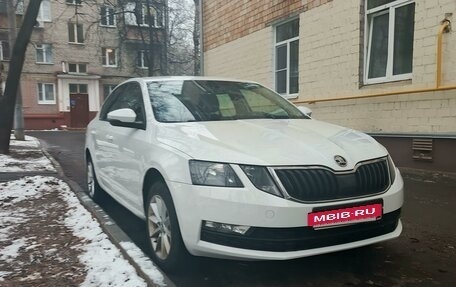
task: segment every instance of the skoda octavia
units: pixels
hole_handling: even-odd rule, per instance
[[[233,259],[256,260],[285,260],[343,250],[371,244],[398,237],[402,230],[400,213],[403,202],[403,182],[386,149],[368,135],[311,118],[309,109],[297,107],[276,93],[254,82],[196,77],[168,77],[164,78],[135,78],[118,85],[106,100],[99,113],[87,128],[85,153],[87,165],[88,193],[95,201],[99,201],[106,192],[137,216],[145,220],[152,259],[164,269],[175,269],[187,254]]]

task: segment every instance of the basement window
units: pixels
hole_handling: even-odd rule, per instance
[[[414,37],[414,28],[415,6],[414,1],[408,0],[366,0],[366,35],[368,35],[366,42],[365,76],[364,80],[366,84],[370,84],[410,79],[412,78],[413,47]]]

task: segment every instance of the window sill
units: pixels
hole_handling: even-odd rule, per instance
[[[55,102],[38,102],[39,105],[54,105],[57,103]]]
[[[110,65],[102,65],[102,67],[107,68],[116,68],[119,66],[115,65],[116,66]]]
[[[366,89],[375,87],[376,88],[382,88],[397,87],[402,86],[405,84],[409,85],[412,84],[412,79],[403,79],[401,80],[392,80],[383,82],[373,83],[366,83],[360,86],[360,89]]]
[[[85,46],[85,43],[72,42],[68,42],[68,44],[78,46]]]
[[[54,63],[50,62],[34,62],[38,65],[54,65]]]
[[[293,94],[280,94],[283,98],[288,99],[297,99],[299,96],[299,94],[297,93]]]
[[[395,82],[407,80],[411,80],[413,75],[411,74],[413,73],[408,73],[410,74],[405,74],[399,75],[392,77],[387,78],[385,77],[381,78],[369,79],[364,79],[364,85],[380,84],[385,83]]]
[[[117,28],[117,26],[115,25],[104,25],[100,24],[100,27],[107,28]]]

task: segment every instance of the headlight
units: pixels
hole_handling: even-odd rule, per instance
[[[395,170],[395,166],[390,155],[388,155],[388,166],[391,179],[391,184],[393,184],[395,180],[396,174]]]
[[[228,187],[244,187],[234,171],[229,164],[210,162],[193,160],[189,160],[189,164],[192,182],[195,185],[217,186]]]
[[[283,196],[277,187],[267,169],[267,168],[259,166],[252,166],[240,165],[241,169],[243,170],[255,187],[261,190],[274,195],[281,197]]]

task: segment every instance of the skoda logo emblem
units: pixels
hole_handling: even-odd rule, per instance
[[[337,156],[334,156],[334,159],[337,164],[341,167],[345,167],[347,164],[347,162],[345,158],[339,155],[335,155]]]

